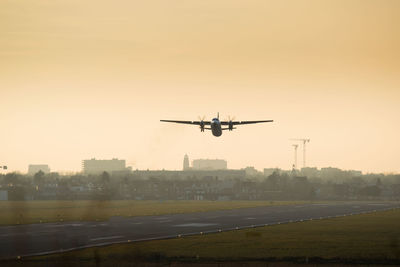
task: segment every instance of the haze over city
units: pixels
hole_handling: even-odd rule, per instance
[[[219,158],[228,160],[228,168],[237,169],[252,166],[260,170],[271,167],[290,169],[293,162],[292,138],[309,138],[307,161],[308,166],[361,170],[365,172],[399,172],[400,59],[399,1],[177,1],[50,1],[39,0],[34,2],[5,0],[0,2],[0,126],[0,165],[9,165],[9,171],[27,171],[28,164],[47,164],[55,171],[80,171],[82,159],[99,158],[122,158],[135,169],[181,169],[183,155],[187,153],[193,158]],[[159,119],[195,120],[204,115],[210,120],[218,113],[223,120],[232,115],[238,120],[274,119],[274,123],[241,127],[218,138],[193,126],[161,124]]]

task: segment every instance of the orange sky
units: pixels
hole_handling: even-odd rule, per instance
[[[400,0],[334,0],[236,1],[230,0],[210,1],[152,1],[2,0],[0,4],[0,165],[9,165],[10,170],[26,171],[29,163],[48,163],[53,170],[80,170],[82,159],[116,157],[126,159],[128,165],[141,169],[181,169],[184,154],[188,153],[191,158],[225,158],[230,168],[240,168],[248,166],[290,168],[293,156],[292,143],[287,139],[295,137],[309,137],[308,165],[320,167],[331,166],[368,172],[400,172],[399,142],[400,118]],[[209,132],[201,133],[197,127],[160,123],[159,119],[194,120],[201,114],[210,119],[219,111],[223,120],[230,114],[240,120],[275,119],[273,124],[241,126],[236,131],[226,132],[218,139]]]

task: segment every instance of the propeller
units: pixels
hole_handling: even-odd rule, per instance
[[[233,116],[234,117],[228,116],[228,121],[232,121],[235,120],[235,117]]]
[[[203,117],[198,116],[198,118],[200,122],[200,126],[201,132],[204,132],[204,125],[205,127],[204,123],[205,115],[203,115]]]

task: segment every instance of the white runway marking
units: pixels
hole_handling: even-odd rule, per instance
[[[176,227],[202,227],[207,226],[218,225],[214,223],[188,223],[186,224],[173,225]]]
[[[70,226],[74,227],[78,227],[84,225],[82,224],[74,223],[72,224],[64,224],[50,225],[43,226],[46,228],[51,228],[66,227]]]
[[[93,238],[89,240],[91,241],[104,240],[115,239],[123,237],[124,236],[110,236],[109,237],[105,237]]]

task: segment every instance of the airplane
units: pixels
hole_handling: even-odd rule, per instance
[[[210,121],[204,121],[204,118],[199,120],[200,121],[191,121],[169,120],[159,120],[162,122],[167,122],[184,124],[188,124],[199,125],[200,127],[201,132],[204,132],[204,130],[211,130],[213,135],[217,137],[221,136],[223,130],[227,130],[231,131],[237,128],[233,126],[240,125],[249,124],[260,123],[273,122],[273,120],[269,120],[249,121],[235,121],[229,118],[228,121],[220,121],[219,118],[219,113],[218,113],[216,118],[214,118]],[[225,125],[229,126],[226,128],[222,128],[222,126],[226,126]],[[211,127],[205,127],[206,125]]]

